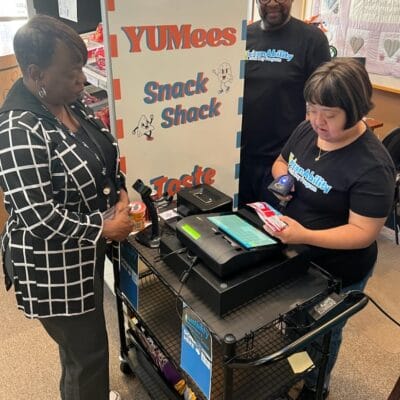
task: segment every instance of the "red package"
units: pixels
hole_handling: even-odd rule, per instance
[[[98,48],[95,52],[95,58],[97,66],[100,70],[105,70],[106,66],[105,60],[105,56],[104,47],[100,47],[102,48]]]
[[[96,31],[92,34],[90,39],[97,42],[102,43],[103,43],[103,27],[101,21],[97,26]]]
[[[109,109],[110,108],[106,107],[96,112],[95,113],[96,117],[99,118],[108,129],[110,128],[110,124]]]

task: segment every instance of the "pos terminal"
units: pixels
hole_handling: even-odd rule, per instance
[[[162,235],[160,245],[160,257],[178,277],[188,276],[183,282],[218,314],[222,315],[262,294],[267,290],[281,284],[285,280],[292,279],[308,270],[308,264],[301,261],[296,252],[288,251],[282,243],[268,234],[263,228],[263,222],[252,207],[246,207],[232,212],[230,201],[225,201],[225,197],[215,191],[211,192],[208,187],[196,188],[183,193],[178,202],[191,211],[173,224],[167,223]],[[202,195],[212,197],[214,201],[201,206],[197,192],[200,188]],[[230,210],[225,209],[229,204]]]
[[[265,232],[259,229],[241,216],[235,213],[217,213],[193,215],[184,218],[177,223],[176,228],[177,237],[187,249],[200,258],[214,273],[223,278],[233,274],[243,269],[248,268],[271,256],[275,253],[280,250],[282,246]]]

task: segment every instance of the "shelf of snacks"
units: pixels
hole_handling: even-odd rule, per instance
[[[88,50],[88,62],[84,68],[84,72],[86,75],[88,83],[100,88],[107,90],[107,81],[105,59],[103,40],[103,32],[102,25],[100,22],[97,27],[96,31],[83,34],[81,36],[85,43]]]
[[[83,34],[81,36],[85,43],[88,51],[88,60],[83,70],[86,76],[88,85],[86,85],[82,97],[82,101],[89,106],[108,128],[110,124],[107,90],[107,80],[105,58],[103,39],[103,32],[102,25],[100,22],[96,29],[96,31]]]
[[[93,85],[86,85],[82,97],[82,101],[89,106],[90,106],[93,111],[96,112],[108,105],[108,98],[106,90],[100,88]]]
[[[87,82],[97,87],[102,89],[107,90],[107,82],[106,71],[104,70],[99,69],[96,63],[97,62],[88,62],[86,66],[83,69],[87,79]]]
[[[82,95],[82,101],[90,107],[94,112],[99,119],[101,119],[104,124],[110,129],[110,124],[108,102],[107,94],[106,90],[100,88],[92,85],[87,85]]]

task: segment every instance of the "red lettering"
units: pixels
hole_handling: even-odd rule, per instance
[[[164,49],[165,49],[167,42],[167,38],[168,26],[161,26],[157,27],[155,26],[151,26],[153,27],[148,27],[146,28],[146,32],[147,46],[149,50],[156,51],[160,51]],[[158,41],[157,39],[158,36]]]
[[[178,48],[187,49],[191,48],[190,41],[190,36],[191,24],[183,24],[179,30],[177,25],[168,25],[169,31],[167,50],[180,49]]]
[[[187,187],[192,187],[192,176],[190,175],[182,175],[180,179],[181,181],[182,186]]]
[[[150,184],[154,185],[154,190],[156,191],[155,198],[160,198],[165,192],[169,196],[173,196],[183,187],[192,187],[198,185],[202,183],[211,185],[215,182],[214,178],[216,174],[216,170],[208,167],[204,169],[201,166],[195,165],[191,174],[183,174],[179,179],[164,177],[166,176],[157,177],[150,180]]]
[[[205,168],[203,176],[203,183],[206,184],[211,185],[213,184],[215,180],[212,178],[214,178],[216,174],[216,170],[211,168]]]
[[[201,183],[202,167],[196,165],[192,173],[193,179],[193,184],[194,186],[199,184]]]
[[[237,30],[232,27],[227,27],[222,29],[215,27],[208,30],[202,28],[192,29],[192,24],[184,24],[179,27],[175,25],[139,26],[131,26],[121,27],[122,31],[126,34],[130,44],[130,53],[141,52],[143,43],[152,51],[173,50],[179,49],[202,48],[206,46],[215,47],[222,46],[231,46],[235,44],[237,40],[236,36]]]
[[[211,28],[207,33],[207,41],[208,45],[212,47],[216,47],[220,45],[220,40],[222,36],[222,32],[220,29],[216,28]]]
[[[130,43],[130,52],[141,52],[140,41],[146,28],[145,26],[137,28],[137,32],[136,33],[136,28],[135,26],[131,26],[129,27],[121,27],[122,31],[126,34]]]
[[[167,183],[166,184],[166,190],[168,194],[168,196],[172,197],[173,196],[180,190],[180,181],[176,179],[169,179]]]
[[[222,30],[222,35],[225,40],[226,41],[222,41],[221,45],[222,44],[226,46],[231,46],[235,44],[236,42],[236,29],[232,27],[229,27]]]
[[[206,46],[207,44],[207,32],[203,29],[195,29],[191,34],[191,43],[193,47],[197,48],[201,48]]]
[[[165,183],[168,179],[167,177],[163,176],[152,179],[150,182],[153,186],[154,184],[154,188],[156,191],[155,197],[158,198],[162,197],[163,193],[164,193],[163,188]]]

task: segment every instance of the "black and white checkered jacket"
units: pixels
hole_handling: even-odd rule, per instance
[[[94,176],[99,165],[91,165],[86,156],[88,150],[61,125],[26,88],[20,79],[14,85],[0,111],[0,185],[4,193],[5,206],[9,215],[2,241],[3,255],[6,248],[10,251],[14,272],[14,282],[18,306],[30,318],[81,314],[94,309],[93,283],[96,254],[96,244],[101,235],[103,219],[97,205],[97,190]],[[113,137],[82,103],[77,102],[73,105],[87,120],[96,125],[117,149],[116,143]],[[117,166],[116,183],[117,189],[125,184]]]

